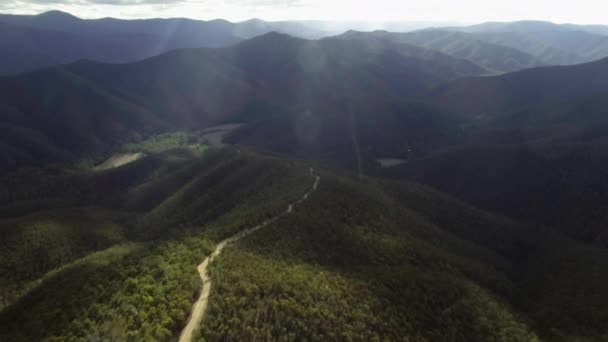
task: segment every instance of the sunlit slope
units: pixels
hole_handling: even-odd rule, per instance
[[[82,213],[74,227],[32,223],[32,230],[48,227],[50,233],[32,240],[21,237],[36,236],[14,226],[15,219],[6,220],[1,232],[11,241],[23,241],[13,244],[7,270],[18,269],[35,281],[25,292],[15,293],[17,301],[1,312],[0,334],[3,340],[41,340],[45,338],[84,338],[88,336],[118,336],[122,339],[129,336],[147,340],[165,340],[178,333],[187,318],[191,302],[199,288],[195,267],[211,249],[213,243],[285,210],[287,203],[300,197],[311,184],[307,165],[237,150],[209,150],[202,156],[185,156],[178,150],[171,150],[158,155],[151,155],[119,168],[90,175],[87,183],[96,186],[97,197],[85,199],[101,207],[82,209],[62,209],[56,213]],[[110,235],[113,228],[116,238],[105,245],[120,244],[106,251],[75,259],[86,254],[82,240],[98,242],[88,253],[104,246],[100,234]],[[122,226],[103,228],[103,207],[113,207]],[[40,212],[18,221],[54,222],[52,212]],[[123,179],[120,192],[109,187],[103,192],[108,176]],[[53,247],[61,244],[76,249],[71,259],[56,251]],[[47,269],[64,265],[61,269],[38,280],[44,273],[40,266],[56,262]],[[34,256],[46,254],[54,256],[45,263]],[[3,274],[3,281],[12,282],[14,275],[10,272]],[[133,177],[142,171],[144,164],[151,171],[143,176]],[[152,158],[160,159],[160,164],[149,163]],[[39,239],[45,239],[46,243],[37,245]],[[87,226],[87,220],[99,220]],[[18,266],[13,261],[18,258],[22,261]],[[130,245],[129,241],[137,241],[138,245]],[[163,312],[161,317],[154,312]]]
[[[0,233],[2,237],[0,244],[0,285],[1,293],[0,304],[2,308],[16,299],[21,294],[27,291],[34,282],[46,273],[67,263],[71,262],[92,252],[104,249],[121,242],[125,242],[121,219],[124,215],[105,209],[94,207],[44,211],[18,218],[0,220]]]
[[[4,245],[1,265],[3,302],[10,302],[21,285],[36,280],[47,272],[92,252],[132,239],[143,240],[170,236],[173,232],[186,230],[218,217],[252,195],[262,196],[264,192],[259,189],[272,183],[274,179],[284,177],[284,170],[259,158],[251,158],[248,153],[213,149],[199,152],[191,146],[154,153],[122,167],[105,171],[83,170],[65,170],[57,168],[28,169],[4,175],[0,198],[1,208],[0,231]],[[258,180],[249,182],[247,175],[258,174]],[[192,200],[199,196],[201,201]],[[278,196],[274,201],[282,201]]]

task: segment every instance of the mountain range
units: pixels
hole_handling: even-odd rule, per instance
[[[60,151],[64,155],[96,151],[141,134],[145,135],[170,129],[199,128],[228,121],[243,120],[250,122],[273,118],[288,124],[292,119],[305,114],[306,120],[334,120],[336,125],[343,125],[348,109],[342,107],[345,100],[365,96],[370,112],[372,102],[385,107],[399,104],[404,96],[419,94],[445,81],[486,72],[473,63],[419,47],[389,42],[365,42],[330,38],[319,41],[310,41],[275,33],[271,33],[228,48],[180,50],[132,64],[115,65],[84,61],[73,64],[0,79],[3,113],[1,121],[12,130],[29,131],[24,148],[10,145],[20,141],[7,137],[3,142],[8,145],[3,157],[15,161],[32,151],[37,156],[36,149]],[[321,115],[328,108],[335,112],[330,116]],[[290,140],[294,139],[293,132],[287,132]]]
[[[179,48],[226,47],[248,39],[274,31],[306,39],[317,39],[341,34],[350,29],[372,30],[377,27],[393,30],[413,31],[421,25],[365,25],[361,23],[337,23],[313,21],[285,21],[269,22],[257,19],[234,23],[223,20],[202,21],[186,19],[163,19],[125,20],[110,18],[84,20],[65,12],[52,11],[36,15],[0,15],[0,45],[3,51],[0,63],[0,74],[8,75],[55,65],[71,63],[83,59],[112,63],[132,62],[150,57]],[[376,32],[371,34],[449,54],[454,57],[467,59],[492,73],[509,72],[542,65],[564,65],[588,62],[608,56],[608,29],[602,26],[558,25],[546,22],[531,22],[489,23],[471,26],[422,29],[409,34]]]
[[[577,175],[594,171],[584,179],[573,177],[566,182],[587,184],[584,188],[603,187],[595,175],[604,147],[604,99],[608,91],[607,59],[580,65],[537,67],[539,60],[518,50],[478,40],[478,33],[513,32],[535,34],[549,30],[572,33],[572,28],[542,23],[516,23],[511,25],[488,24],[467,28],[465,32],[445,30],[426,30],[404,33],[350,31],[335,37],[309,40],[278,33],[269,33],[226,47],[176,50],[137,62],[124,64],[108,64],[96,61],[83,61],[0,79],[0,121],[5,133],[0,140],[3,152],[1,163],[6,170],[27,165],[73,162],[84,157],[100,157],[118,145],[168,131],[203,128],[228,122],[241,122],[247,124],[227,138],[229,142],[246,144],[286,154],[322,160],[366,173],[415,178],[480,205],[512,215],[513,204],[503,202],[514,195],[497,196],[494,204],[482,195],[461,193],[463,188],[472,189],[472,172],[453,172],[465,178],[453,179],[444,176],[445,164],[463,154],[475,159],[471,166],[489,160],[514,166],[522,175],[533,174],[551,185],[528,187],[530,200],[544,194],[542,188],[559,187],[564,172]],[[601,240],[603,215],[588,221],[588,232],[578,236],[587,240]],[[406,160],[407,164],[387,169],[378,166],[377,160],[383,158]],[[569,194],[563,205],[588,206],[586,201],[573,202],[575,194]],[[532,68],[491,77],[487,75],[525,67]],[[503,56],[511,56],[515,64],[504,64]],[[433,179],[429,167],[438,168],[437,179]],[[497,157],[487,158],[495,148],[499,151]],[[491,179],[493,187],[501,185],[500,179]],[[66,14],[50,13],[51,20]],[[581,158],[580,162],[568,165],[567,161]],[[518,213],[528,220],[532,213]],[[41,16],[34,16],[29,21],[39,22]],[[8,17],[23,21],[25,17]]]
[[[0,31],[0,45],[4,51],[0,65],[0,74],[12,74],[42,67],[69,63],[84,59],[115,63],[131,62],[150,57],[179,48],[222,47],[229,46],[255,36],[273,31],[278,31],[304,37],[319,37],[320,32],[297,22],[266,22],[256,19],[238,23],[233,23],[223,20],[201,21],[186,19],[156,19],[131,21],[109,18],[93,20],[84,20],[67,13],[58,11],[53,11],[33,16],[11,15],[0,15],[0,21],[3,25]]]
[[[188,341],[263,340],[549,341],[603,341],[608,335],[608,277],[608,170],[608,56],[604,26],[559,25],[542,22],[489,23],[466,27],[428,28],[411,32],[359,31],[334,32],[315,22],[226,21],[82,19],[57,11],[34,16],[0,16],[1,75],[0,86],[0,341],[68,340],[176,341],[191,323],[196,331]]]

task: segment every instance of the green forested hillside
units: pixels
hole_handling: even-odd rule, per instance
[[[25,291],[31,283],[53,269],[91,253],[124,241],[122,220],[125,215],[101,208],[91,207],[84,208],[62,209],[41,212],[16,219],[0,219],[0,286],[1,291],[0,308],[13,301],[16,297]]]
[[[301,195],[310,184],[308,169],[300,164],[243,151],[220,149],[209,150],[202,156],[189,154],[190,149],[167,151],[149,156],[120,168],[101,172],[82,171],[73,176],[84,177],[100,196],[86,196],[76,199],[82,203],[97,203],[100,207],[59,209],[49,212],[39,212],[23,217],[6,219],[0,228],[4,238],[2,285],[5,304],[11,304],[0,312],[0,336],[1,340],[24,341],[51,339],[80,340],[86,338],[111,338],[145,340],[165,340],[177,335],[187,320],[190,307],[200,287],[196,266],[211,250],[213,243],[284,209],[289,201]],[[70,191],[52,194],[59,198],[72,196]],[[113,246],[94,254],[85,254]],[[48,270],[62,267],[45,275]],[[202,198],[198,202],[193,196]],[[115,184],[115,188],[105,186]]]
[[[502,300],[492,296],[476,284],[493,284],[497,287],[507,285],[503,275],[494,268],[501,267],[502,261],[499,256],[443,233],[413,212],[394,203],[376,187],[323,173],[319,191],[291,217],[286,217],[267,229],[261,231],[226,253],[213,268],[212,275],[219,283],[212,292],[209,316],[202,328],[204,340],[243,339],[278,339],[282,337],[337,340],[457,340],[498,340],[498,336],[505,336],[512,340],[530,341],[536,338],[524,322]]]
[[[380,183],[323,173],[320,189],[292,216],[286,217],[225,251],[212,268],[213,286],[208,316],[201,327],[200,340],[251,339],[317,339],[340,340],[493,341],[573,340],[578,337],[599,341],[607,331],[598,324],[607,312],[598,307],[608,299],[600,290],[607,280],[597,272],[607,260],[605,251],[584,246],[544,229],[525,225],[484,212],[422,186],[408,183]],[[574,285],[568,272],[584,275],[585,284]],[[555,269],[544,269],[543,264],[571,271],[555,273]],[[577,289],[598,295],[576,297]],[[568,256],[558,256],[562,248],[569,250]],[[579,308],[572,315],[564,306]],[[553,289],[541,295],[538,291],[544,287]],[[540,303],[531,298],[543,298]]]
[[[317,170],[321,178],[320,187],[290,213],[228,248],[211,265],[212,286],[209,305],[197,337],[201,340],[284,339],[458,341],[498,341],[571,340],[579,337],[599,341],[607,332],[602,323],[607,315],[608,300],[602,289],[607,280],[602,274],[608,260],[605,250],[579,244],[545,228],[522,224],[478,209],[416,183],[390,182],[356,177],[342,171]],[[4,301],[9,305],[0,311],[0,339],[12,341],[102,339],[166,341],[175,340],[184,326],[201,286],[196,267],[213,249],[213,244],[275,216],[309,189],[313,182],[306,162],[267,156],[242,148],[205,149],[202,155],[187,147],[156,152],[122,167],[99,172],[83,170],[54,171],[62,177],[72,177],[72,189],[54,189],[43,192],[57,207],[49,212],[28,207],[29,215],[19,211],[3,220],[2,231],[6,257],[2,285],[11,290],[20,280],[25,286]],[[51,174],[49,170],[27,171],[24,176]],[[19,274],[9,260],[20,260]],[[4,216],[10,216],[10,206],[5,205]],[[83,183],[94,189],[78,189]]]

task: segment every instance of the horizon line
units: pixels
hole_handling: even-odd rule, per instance
[[[252,17],[248,19],[238,20],[232,20],[220,17],[209,19],[201,19],[181,16],[159,17],[125,18],[121,17],[109,16],[92,17],[82,16],[63,10],[52,9],[35,13],[16,13],[0,12],[0,15],[27,16],[37,16],[53,12],[57,12],[66,14],[82,20],[95,20],[110,19],[130,21],[143,20],[188,20],[205,22],[220,21],[224,21],[232,23],[241,23],[258,20],[265,22],[308,22],[335,23],[380,24],[415,24],[424,25],[438,24],[454,26],[469,26],[496,23],[508,23],[529,22],[548,23],[556,25],[600,26],[608,26],[608,24],[586,23],[585,24],[569,22],[557,22],[549,20],[537,19],[529,19],[507,20],[503,21],[497,20],[478,21],[470,22],[443,20],[374,20],[352,19],[347,20],[341,19],[265,19],[258,17]]]

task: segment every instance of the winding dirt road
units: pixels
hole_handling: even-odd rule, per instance
[[[293,212],[294,206],[299,204],[307,200],[312,192],[316,191],[321,178],[316,175],[313,168],[310,168],[310,173],[315,179],[312,188],[303,195],[301,199],[293,203],[289,204],[285,211],[255,227],[242,231],[235,235],[219,243],[213,253],[208,257],[204,259],[202,263],[198,266],[198,271],[202,281],[203,285],[201,293],[198,299],[195,303],[188,323],[180,335],[179,342],[190,342],[194,331],[198,328],[204,316],[208,302],[211,285],[211,279],[208,273],[208,266],[215,258],[219,256],[225,247],[245,237],[287,215]]]

